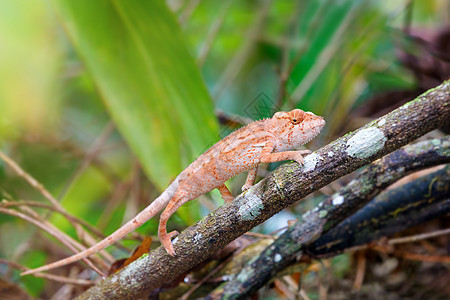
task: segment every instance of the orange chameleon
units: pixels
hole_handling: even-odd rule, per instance
[[[224,183],[229,179],[244,171],[249,170],[248,177],[241,190],[245,191],[253,185],[257,172],[258,164],[289,160],[293,160],[302,165],[304,161],[302,155],[311,153],[307,150],[297,151],[289,151],[307,143],[315,137],[325,125],[324,119],[309,112],[305,112],[299,109],[295,109],[289,112],[278,112],[271,118],[253,122],[237,130],[218,142],[200,156],[183,171],[176,178],[161,195],[135,217],[109,236],[95,245],[81,252],[56,262],[22,273],[24,275],[45,271],[66,265],[87,257],[111,245],[142,225],[165,207],[161,215],[159,224],[158,235],[161,242],[169,255],[176,256],[171,239],[177,232],[166,233],[166,224],[171,215],[183,204],[217,188],[225,202],[233,201],[233,196]]]

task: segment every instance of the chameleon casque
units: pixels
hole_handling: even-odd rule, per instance
[[[95,245],[81,252],[56,262],[22,273],[24,275],[45,271],[72,263],[96,253],[111,245],[142,225],[163,209],[159,222],[158,237],[168,253],[174,257],[175,253],[171,239],[177,232],[166,233],[166,224],[171,215],[183,204],[217,188],[225,202],[233,201],[233,196],[224,183],[229,179],[244,171],[249,170],[248,177],[242,188],[243,192],[252,186],[256,177],[258,164],[289,160],[293,160],[302,165],[304,161],[302,155],[309,154],[309,150],[291,151],[307,143],[317,135],[325,125],[324,119],[310,112],[305,112],[299,109],[295,109],[289,112],[276,112],[272,118],[265,119],[251,123],[235,131],[218,142],[200,156],[183,171],[177,177],[159,197],[137,215],[109,236]]]

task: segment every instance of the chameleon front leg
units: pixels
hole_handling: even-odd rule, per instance
[[[224,184],[223,184],[216,188],[219,190],[219,191],[223,199],[226,203],[232,202],[234,199],[234,198],[227,186]]]
[[[304,164],[303,156],[301,155],[312,153],[308,150],[288,151],[272,153],[273,150],[275,146],[273,142],[268,142],[263,148],[260,155],[260,162],[265,163],[275,162],[287,160],[293,160],[302,165]]]
[[[252,186],[253,186],[254,182],[256,178],[258,167],[258,165],[255,165],[253,168],[248,171],[248,174],[247,179],[245,183],[242,187],[242,190],[243,192],[247,190]]]

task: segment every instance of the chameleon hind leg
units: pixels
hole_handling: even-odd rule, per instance
[[[176,193],[164,210],[161,215],[160,218],[158,230],[158,236],[162,245],[163,245],[169,255],[174,256],[176,255],[171,240],[171,238],[178,234],[178,232],[174,231],[167,233],[166,225],[168,220],[173,213],[186,202],[188,201],[186,196],[183,192],[182,194]]]

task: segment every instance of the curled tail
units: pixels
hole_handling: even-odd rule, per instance
[[[90,256],[98,252],[111,245],[142,225],[164,208],[176,192],[178,185],[178,180],[175,180],[163,193],[148,206],[133,218],[106,238],[89,248],[81,252],[66,258],[44,266],[21,273],[22,276],[50,270],[59,267],[72,263]]]

